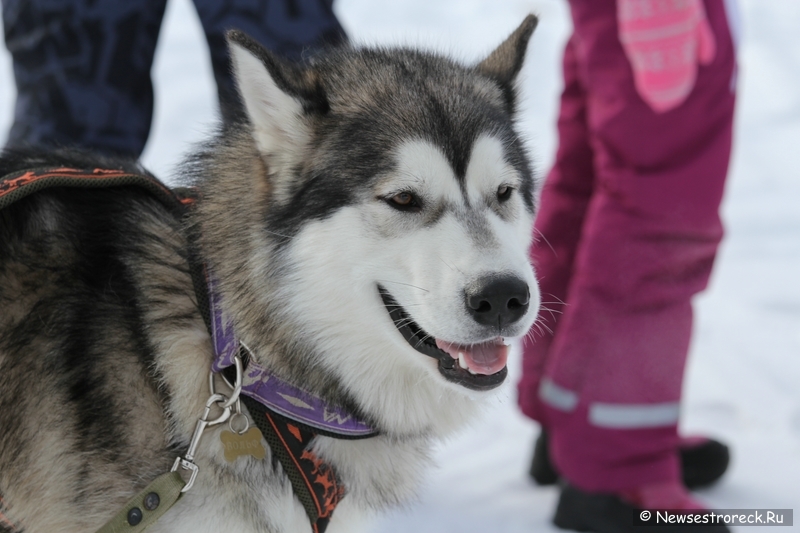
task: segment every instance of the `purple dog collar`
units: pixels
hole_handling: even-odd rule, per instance
[[[239,353],[239,344],[234,334],[231,322],[223,318],[220,299],[216,289],[217,282],[213,277],[209,275],[208,289],[209,297],[209,305],[211,317],[212,335],[215,357],[212,364],[212,369],[216,374],[225,368],[234,365],[234,357]]]
[[[320,398],[279,378],[251,360],[245,373],[242,393],[254,399],[275,413],[316,429],[349,437],[365,437],[377,433],[371,427],[343,409],[330,405]]]
[[[345,437],[357,438],[375,435],[377,432],[367,424],[345,410],[329,404],[314,394],[299,388],[276,376],[258,364],[251,358],[244,375],[242,394],[254,399],[275,413],[315,429]],[[209,275],[209,303],[211,318],[213,343],[215,355],[211,370],[218,372],[234,364],[234,357],[239,353],[240,345],[234,334],[232,322],[223,317],[219,295],[216,290],[216,281]]]

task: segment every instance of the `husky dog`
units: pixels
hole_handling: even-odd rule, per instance
[[[318,435],[312,442],[313,452],[335,470],[346,492],[330,523],[329,533],[353,530],[360,516],[409,500],[431,462],[431,443],[467,423],[505,377],[508,339],[525,335],[536,319],[540,294],[527,255],[535,207],[535,183],[524,146],[515,130],[515,81],[537,19],[531,16],[485,59],[472,67],[414,49],[347,48],[329,51],[302,65],[285,63],[240,32],[229,33],[231,57],[246,115],[245,123],[224,128],[184,165],[185,176],[200,192],[188,220],[179,219],[146,192],[130,187],[92,189],[52,188],[29,196],[0,211],[0,512],[0,531],[10,531],[12,520],[25,533],[94,532],[130,498],[169,467],[186,450],[208,397],[213,344],[200,311],[187,259],[190,234],[197,234],[199,255],[215,278],[223,312],[259,366],[368,422],[378,435],[357,441]],[[217,426],[205,431],[194,458],[200,470],[194,485],[148,532],[311,532],[310,521],[266,443],[267,458],[242,457],[230,462],[224,459]],[[47,154],[9,153],[0,161],[0,176],[24,168],[52,166],[101,167],[143,172],[133,166],[62,151]]]

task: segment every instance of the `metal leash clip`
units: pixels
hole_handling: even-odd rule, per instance
[[[171,470],[176,471],[180,468],[191,473],[188,481],[181,491],[184,493],[191,489],[196,479],[199,469],[198,465],[194,462],[194,456],[197,450],[200,440],[205,429],[228,421],[231,417],[233,405],[238,403],[242,384],[243,368],[241,359],[237,355],[234,359],[236,368],[236,382],[230,397],[214,392],[213,372],[210,381],[212,393],[207,401],[202,415],[198,420],[187,451],[183,457],[177,456]],[[211,409],[214,404],[219,404],[222,409],[222,413],[217,418],[209,419]]]
[[[216,376],[221,377],[224,382],[232,391],[231,395],[228,398],[222,405],[223,408],[229,408],[235,403],[239,401],[239,397],[242,389],[243,381],[243,363],[240,356],[236,355],[234,358],[234,363],[236,371],[236,380],[234,384],[231,384],[221,371],[219,374],[212,371],[209,374],[209,388],[212,395],[216,394],[215,379]]]

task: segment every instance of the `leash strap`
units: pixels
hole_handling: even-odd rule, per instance
[[[273,413],[255,400],[246,396],[241,396],[256,425],[261,431],[290,481],[294,492],[302,504],[310,521],[314,533],[324,533],[328,525],[334,510],[345,494],[345,489],[332,468],[313,453],[308,448],[315,434],[302,426]]]
[[[186,484],[178,472],[169,472],[158,477],[123,506],[117,514],[108,521],[97,533],[142,533],[153,524],[175,504],[182,495],[181,491]]]

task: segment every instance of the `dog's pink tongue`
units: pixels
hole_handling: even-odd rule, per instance
[[[436,343],[438,348],[444,351],[457,360],[461,357],[473,374],[493,375],[503,369],[506,365],[508,356],[508,347],[503,342],[502,338],[497,338],[493,340],[483,343],[471,345],[463,345],[442,341],[437,338]]]

